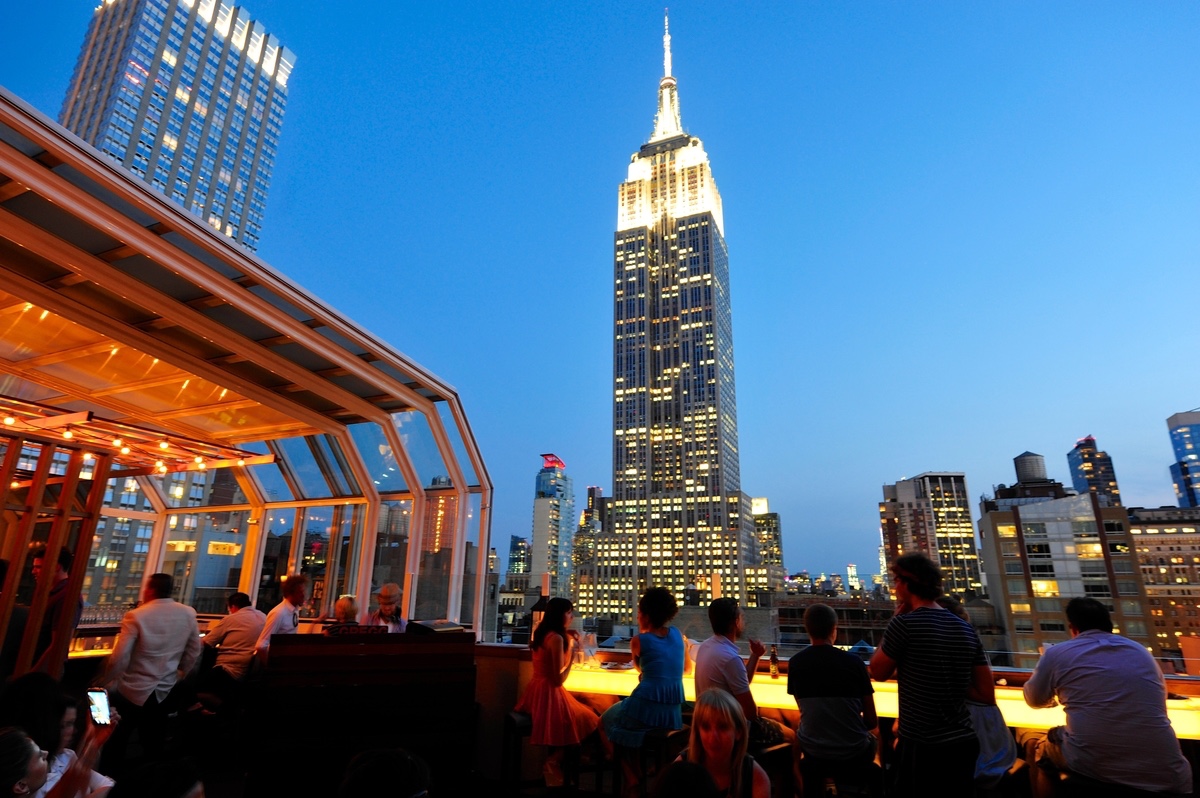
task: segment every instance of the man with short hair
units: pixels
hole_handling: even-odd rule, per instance
[[[257,641],[265,625],[266,615],[252,605],[248,595],[242,592],[234,592],[227,599],[228,614],[209,629],[202,643],[217,650],[213,671],[221,670],[234,683],[244,679],[249,670],[256,648]],[[220,678],[218,674],[214,674],[214,678]]]
[[[301,609],[307,600],[308,577],[302,574],[294,574],[285,578],[282,585],[283,600],[267,614],[262,630],[256,642],[256,648],[261,656],[266,656],[273,635],[297,633],[298,629]]]
[[[82,610],[82,596],[70,601],[66,595],[69,581],[69,572],[74,559],[72,553],[64,547],[59,550],[53,574],[46,574],[46,548],[43,544],[33,551],[31,571],[35,581],[40,582],[45,576],[53,580],[40,629],[34,656],[35,661],[32,670],[40,672],[50,672],[53,653],[58,646],[60,618],[69,613],[74,619],[68,632],[68,645],[62,646],[64,662],[69,648],[69,641],[79,623]]]
[[[935,602],[942,593],[942,577],[939,567],[919,551],[897,557],[891,567],[897,607],[869,664],[871,678],[882,682],[894,675],[898,677],[899,733],[894,770],[894,788],[888,792],[895,798],[958,797],[973,794],[975,765],[980,747],[966,705],[967,695],[987,703],[994,702],[994,682],[980,639],[971,625]]]
[[[835,611],[826,604],[813,604],[806,609],[803,620],[811,645],[791,657],[788,664],[788,693],[794,696],[800,713],[800,727],[797,733],[798,744],[807,756],[840,762],[861,761],[866,764],[873,759],[878,746],[874,731],[878,726],[873,697],[873,689],[866,667],[858,657],[836,647],[837,619]]]
[[[401,588],[395,583],[385,583],[380,589],[376,595],[378,607],[368,615],[365,626],[386,626],[389,633],[403,633],[406,629],[406,623],[398,608],[401,595]]]
[[[104,750],[103,772],[118,771],[125,765],[125,749],[133,732],[138,729],[143,748],[149,755],[160,751],[164,737],[167,709],[164,705],[177,683],[191,671],[202,651],[195,609],[172,600],[173,578],[167,573],[156,573],[147,578],[141,605],[125,614],[118,637],[102,682],[109,690],[113,706],[119,711],[121,721]]]
[[[1093,598],[1073,598],[1065,607],[1071,639],[1047,648],[1023,689],[1026,703],[1037,708],[1062,703],[1067,724],[1044,731],[1019,730],[1018,739],[1037,763],[1048,761],[1058,769],[1072,771],[1093,779],[1147,791],[1191,794],[1192,774],[1167,715],[1165,679],[1154,659],[1142,645],[1114,633],[1110,614],[1105,606]],[[1053,795],[1053,788],[1041,766],[1030,769],[1036,795]]]
[[[750,659],[743,662],[736,642],[745,630],[745,615],[735,599],[718,597],[709,604],[708,613],[713,635],[699,646],[695,660],[694,683],[697,697],[712,687],[724,689],[738,701],[750,727],[750,745],[756,747],[767,746],[794,739],[794,732],[777,722],[760,716],[750,688],[759,661],[765,652],[765,647],[759,640],[749,639]]]

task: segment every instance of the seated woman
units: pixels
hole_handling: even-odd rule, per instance
[[[605,733],[614,744],[631,748],[640,748],[647,730],[656,729],[679,730],[682,726],[681,706],[684,700],[682,678],[687,661],[685,643],[680,631],[668,625],[679,611],[674,597],[666,588],[649,588],[638,603],[639,634],[631,640],[630,647],[634,662],[640,673],[640,681],[630,696],[608,709],[602,717]]]
[[[324,630],[324,635],[337,635],[358,630],[357,618],[358,614],[358,606],[354,597],[350,595],[343,595],[336,601],[334,609],[335,622],[326,626]]]
[[[543,771],[548,788],[562,786],[564,781],[562,761],[566,746],[577,746],[597,729],[600,719],[593,711],[575,699],[563,686],[572,664],[573,650],[578,644],[579,633],[569,628],[573,620],[573,605],[568,599],[555,597],[549,600],[546,611],[530,642],[533,655],[533,677],[515,709],[530,715],[532,723],[531,744],[551,747]]]
[[[19,728],[13,727],[0,728],[0,795],[36,795],[40,798],[73,798],[80,794],[87,794],[90,778],[101,747],[110,735],[115,724],[103,727],[90,726],[80,749],[79,758],[72,763],[51,788],[46,785],[48,774],[47,753]]]
[[[703,766],[712,778],[721,796],[728,798],[769,798],[771,791],[770,780],[765,771],[747,752],[749,740],[748,726],[741,706],[733,696],[719,688],[710,688],[699,697],[695,704],[689,746],[681,758]]]

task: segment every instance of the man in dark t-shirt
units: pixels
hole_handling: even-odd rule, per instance
[[[979,749],[966,704],[967,695],[986,704],[994,703],[994,687],[989,666],[978,635],[967,622],[935,603],[942,592],[940,568],[922,553],[898,556],[891,567],[898,606],[868,667],[873,679],[884,682],[895,674],[898,680],[899,734],[894,768],[895,780],[890,796],[955,797],[972,794],[975,764]]]
[[[804,613],[804,624],[812,645],[793,656],[788,663],[788,693],[795,697],[801,715],[797,741],[806,756],[839,761],[873,759],[877,748],[876,738],[871,732],[877,725],[872,686],[865,666],[859,658],[833,646],[836,635],[836,612],[826,604],[813,604]]]

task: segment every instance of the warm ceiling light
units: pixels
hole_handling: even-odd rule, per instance
[[[237,461],[237,465],[240,466],[245,466],[245,460],[239,458]]]
[[[6,415],[3,420],[3,423],[8,426],[13,426],[16,422],[16,418],[10,415]]]
[[[207,468],[207,464],[202,461],[198,463],[198,467],[200,470],[204,470]]]
[[[163,465],[161,462],[158,466],[158,471],[161,473],[165,473],[167,472],[167,468],[164,463]]]
[[[123,440],[119,437],[112,440],[112,445],[119,448],[123,446]]]
[[[198,464],[203,463],[204,458],[201,456],[197,456],[194,458],[194,462]]]
[[[62,436],[63,438],[68,440],[73,438],[74,434],[70,427],[68,427],[63,431]]]
[[[157,460],[155,464],[156,469],[157,468],[163,468],[165,465],[164,461],[161,460]]]
[[[128,455],[131,451],[130,447],[126,446],[122,446],[119,452],[123,455]]]
[[[11,482],[11,488],[15,489],[19,487],[20,483],[19,482],[15,480]]]
[[[91,461],[94,456],[91,452],[84,452],[82,456],[84,461]]]
[[[165,449],[169,448],[169,443],[166,439],[160,441],[158,445],[160,449]]]

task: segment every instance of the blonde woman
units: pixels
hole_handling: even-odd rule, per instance
[[[771,790],[770,780],[764,769],[747,754],[749,738],[747,721],[740,705],[732,695],[720,688],[711,688],[699,696],[695,704],[689,746],[685,753],[686,760],[703,766],[712,778],[721,796],[728,798],[770,798]]]

